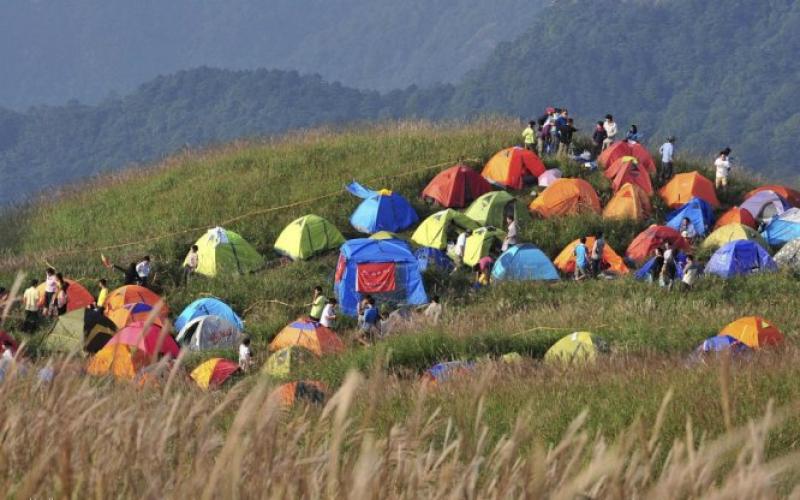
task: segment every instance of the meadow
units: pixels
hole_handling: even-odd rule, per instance
[[[41,334],[28,339],[32,371],[50,363],[58,373],[52,384],[41,384],[30,374],[8,377],[2,388],[6,402],[0,410],[0,482],[11,496],[188,496],[486,497],[549,496],[623,497],[770,496],[791,493],[796,485],[800,397],[797,299],[800,289],[796,276],[783,272],[730,280],[704,279],[694,291],[670,293],[630,278],[579,283],[508,283],[473,293],[467,275],[426,275],[428,291],[442,296],[446,312],[440,324],[418,322],[367,348],[352,340],[352,321],[342,322],[347,352],[304,364],[293,377],[324,381],[332,395],[325,407],[299,406],[285,413],[268,396],[276,382],[255,372],[218,391],[203,393],[186,380],[185,372],[208,356],[186,355],[157,389],[81,376],[79,359],[55,356],[40,347]],[[287,265],[271,249],[282,227],[308,212],[326,217],[348,237],[357,237],[347,219],[359,201],[341,189],[353,178],[372,188],[389,187],[410,199],[422,218],[437,209],[419,200],[419,191],[436,173],[460,160],[478,168],[496,151],[518,142],[519,124],[502,118],[462,124],[404,123],[300,132],[279,139],[244,141],[201,152],[185,151],[149,168],[99,178],[10,211],[0,221],[0,279],[9,284],[20,271],[37,278],[48,263],[93,289],[95,280],[104,276],[117,285],[122,276],[101,266],[100,254],[124,265],[149,253],[155,260],[155,286],[176,313],[199,296],[220,296],[244,317],[259,365],[266,360],[268,341],[287,323],[305,312],[314,285],[331,286],[336,254]],[[177,284],[185,251],[208,228],[217,225],[239,232],[270,260],[266,269],[256,274]],[[689,361],[693,349],[728,323],[744,315],[761,315],[778,325],[787,338],[786,348],[741,361]],[[649,222],[612,222],[596,216],[538,220],[522,228],[522,240],[533,242],[552,258],[570,241],[601,229],[619,254]],[[590,366],[553,367],[540,362],[543,354],[558,338],[575,331],[591,331],[611,344],[611,355]],[[431,389],[420,383],[420,373],[438,361],[477,359],[476,373]],[[610,189],[605,178],[575,165],[546,160],[572,176],[585,177],[607,201]],[[756,181],[740,175],[721,201],[732,206]],[[506,365],[497,358],[512,351],[524,356],[520,365]],[[679,171],[705,168],[693,158],[678,162]],[[657,203],[655,218],[662,218],[667,208]],[[14,314],[3,326],[15,330]],[[529,192],[516,194],[528,203]]]

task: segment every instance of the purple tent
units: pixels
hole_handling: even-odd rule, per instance
[[[772,190],[765,190],[757,193],[746,199],[742,204],[740,208],[747,210],[757,220],[767,221],[789,209],[791,207],[786,200]]]
[[[555,168],[553,169],[548,169],[538,177],[538,185],[542,187],[546,187],[550,185],[554,182],[562,177],[562,173],[559,169]]]

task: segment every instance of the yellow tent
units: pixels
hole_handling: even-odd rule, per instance
[[[502,242],[505,236],[505,231],[496,228],[482,227],[473,231],[471,235],[467,238],[463,263],[468,266],[473,266],[477,265],[481,258],[489,254],[495,242]]]
[[[764,248],[768,248],[767,244],[759,233],[747,226],[737,223],[731,223],[720,227],[712,232],[703,242],[701,246],[704,249],[712,249],[721,247],[732,241],[741,240],[751,240],[755,241]]]
[[[446,250],[448,241],[448,231],[459,229],[468,229],[473,230],[479,227],[477,223],[465,215],[452,209],[447,209],[435,213],[424,220],[412,235],[412,241],[417,244],[422,246],[436,248],[440,250]]]

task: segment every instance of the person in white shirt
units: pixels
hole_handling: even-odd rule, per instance
[[[517,223],[512,215],[506,215],[507,228],[507,232],[503,242],[501,250],[504,252],[513,246],[517,245],[518,231],[518,227]]]
[[[691,290],[699,278],[700,272],[700,267],[693,255],[687,255],[685,264],[683,270],[683,276],[682,281],[686,290]]]
[[[467,239],[471,234],[471,230],[465,230],[458,235],[453,251],[455,256],[455,267],[454,271],[461,267],[463,264],[463,260],[465,253]]]
[[[35,330],[38,323],[40,296],[38,290],[38,280],[34,279],[31,280],[29,288],[23,293],[23,299],[25,314],[25,318],[22,327],[22,331],[26,333],[31,333]]]
[[[44,300],[43,302],[45,309],[49,307],[57,291],[58,282],[55,269],[51,267],[46,269],[45,288]]]
[[[680,229],[680,233],[685,239],[692,244],[697,237],[697,232],[689,218],[684,217],[681,222]]]
[[[138,281],[141,286],[147,286],[151,269],[151,263],[150,256],[145,256],[136,266],[136,272],[138,277]]]
[[[239,366],[242,371],[247,372],[252,365],[252,353],[250,349],[250,337],[245,337],[241,342],[239,349]]]
[[[617,125],[612,115],[607,113],[603,127],[606,133],[606,138],[603,142],[603,150],[607,149],[614,142],[617,131]]]
[[[195,273],[199,265],[199,254],[198,256],[199,248],[197,245],[192,245],[189,254],[187,255],[186,262],[183,269],[183,284],[187,286],[190,276]]]
[[[424,316],[431,320],[433,323],[438,323],[441,317],[443,310],[440,300],[439,295],[434,295],[431,299],[430,303],[423,312]]]
[[[661,161],[661,170],[659,173],[659,183],[663,185],[671,179],[673,175],[674,147],[675,140],[676,140],[674,136],[669,136],[666,141],[659,149],[662,156]]]
[[[729,174],[731,166],[729,159],[730,149],[726,148],[725,150],[721,151],[716,159],[714,164],[716,172],[715,181],[715,185],[717,189],[723,189],[727,187]]]
[[[320,324],[328,328],[333,329],[336,318],[336,306],[338,302],[335,298],[330,298],[324,308],[320,320]]]

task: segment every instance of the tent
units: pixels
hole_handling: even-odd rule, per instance
[[[418,262],[420,272],[424,272],[430,269],[437,269],[445,272],[449,272],[453,270],[454,264],[444,251],[429,247],[420,247],[414,254]]]
[[[499,248],[506,234],[503,230],[492,227],[484,227],[474,230],[467,238],[463,261],[466,266],[473,266],[477,265],[480,259],[490,254],[491,250],[495,245]]]
[[[779,247],[792,240],[800,237],[800,208],[791,208],[769,222],[766,227],[761,233],[764,238],[772,247]]]
[[[294,260],[303,260],[308,259],[315,255],[337,248],[346,241],[338,229],[324,218],[312,214],[298,218],[285,227],[276,240],[274,247],[275,251]]]
[[[632,156],[636,158],[641,166],[651,174],[656,174],[656,166],[648,150],[640,144],[636,143],[632,143],[625,141],[621,141],[613,144],[601,153],[597,160],[601,168],[606,169],[610,167],[619,159],[626,156]]]
[[[67,292],[68,301],[67,304],[67,312],[83,309],[95,303],[95,299],[87,289],[78,282],[70,279],[64,279],[68,285]],[[39,308],[44,307],[46,284],[44,282],[38,285],[37,289],[39,296]]]
[[[478,228],[480,225],[465,215],[452,209],[446,209],[435,213],[424,220],[418,227],[412,235],[411,240],[418,245],[446,250],[447,246],[449,233],[459,230],[473,230]],[[451,234],[453,240],[456,236]]]
[[[19,345],[15,338],[6,332],[1,330],[0,331],[0,345],[4,342],[8,342],[11,346],[12,354],[16,355]]]
[[[505,216],[509,214],[513,215],[518,224],[523,225],[531,221],[530,215],[526,206],[510,194],[504,191],[494,191],[481,196],[472,203],[464,213],[469,218],[478,223],[479,226],[484,226],[505,227]]]
[[[650,280],[652,276],[651,271],[655,263],[655,256],[646,261],[636,272],[634,277],[638,280]],[[676,255],[676,278],[680,281],[683,277],[683,269],[686,262],[686,254],[680,251],[678,251]]]
[[[702,244],[702,248],[706,249],[711,248],[718,248],[732,241],[741,240],[751,240],[757,242],[759,245],[766,246],[766,243],[758,232],[749,227],[742,224],[731,223],[723,226],[715,230],[706,238]]]
[[[602,270],[618,274],[625,274],[630,271],[622,259],[607,242],[606,243],[601,264]],[[568,245],[562,251],[553,262],[556,267],[565,274],[569,274],[575,272],[575,258],[574,251],[580,240],[576,239]],[[587,237],[586,246],[590,252],[595,241],[595,237]]]
[[[800,238],[798,238],[788,242],[775,254],[774,259],[779,266],[790,269],[796,272],[800,272]]]
[[[616,160],[603,174],[611,181],[612,189],[615,193],[624,185],[629,183],[636,185],[642,189],[648,196],[652,196],[654,192],[649,173],[639,166],[639,162],[634,156],[625,156]]]
[[[676,174],[659,192],[660,196],[669,207],[675,209],[687,203],[694,197],[700,198],[707,202],[714,208],[719,208],[720,204],[717,198],[714,183],[701,175],[699,172],[694,171],[688,173]]]
[[[345,348],[344,344],[335,332],[310,319],[304,318],[300,318],[283,328],[275,337],[269,345],[270,352],[274,352],[284,348],[292,346],[299,346],[309,350],[319,356],[343,352]]]
[[[784,343],[784,337],[778,328],[760,316],[749,316],[740,318],[724,327],[720,332],[721,336],[730,336],[752,348],[759,348],[769,346],[776,346]]]
[[[595,361],[598,354],[609,352],[608,345],[602,340],[590,332],[576,332],[562,338],[547,350],[544,356],[545,362],[552,363],[582,363]]]
[[[132,322],[148,320],[156,307],[161,307],[156,315],[159,323],[168,316],[169,309],[166,303],[159,295],[144,287],[136,285],[126,285],[109,293],[104,309],[106,316],[114,322],[118,328],[123,328]]]
[[[161,327],[155,324],[150,325],[145,328],[146,324],[142,322],[135,322],[122,329],[111,338],[104,348],[113,345],[125,345],[142,352],[149,357],[153,357],[164,355],[168,355],[174,358],[178,357],[180,349],[174,339]]]
[[[117,344],[107,344],[97,353],[89,359],[86,368],[88,374],[95,376],[102,376],[111,374],[120,379],[133,380],[142,369],[152,363],[152,359],[141,351],[134,349],[127,345]]]
[[[280,386],[271,393],[269,399],[274,401],[284,408],[288,409],[298,403],[306,402],[304,403],[323,404],[326,398],[326,386],[320,382],[304,380],[300,381],[287,383]]]
[[[492,278],[497,281],[508,280],[535,280],[552,281],[559,280],[558,272],[548,257],[536,246],[529,244],[519,244],[511,247],[498,258],[492,270]]]
[[[539,176],[537,180],[538,186],[543,187],[547,187],[558,179],[562,178],[563,175],[560,169],[556,168],[552,168],[554,169],[549,169]]]
[[[754,217],[748,211],[738,207],[733,207],[725,212],[716,223],[715,228],[719,228],[728,224],[741,224],[749,227],[753,229],[758,229],[758,224]]]
[[[244,328],[244,324],[241,318],[235,313],[231,307],[219,299],[212,297],[207,297],[196,300],[187,306],[174,322],[174,327],[176,331],[182,330],[191,320],[199,317],[212,315],[224,319],[235,327],[241,332]]]
[[[603,210],[603,217],[609,219],[620,219],[643,220],[648,218],[652,212],[652,205],[650,199],[644,191],[637,185],[626,183],[616,192]]]
[[[531,175],[537,178],[546,171],[545,165],[534,152],[518,147],[513,147],[502,150],[494,155],[485,166],[482,172],[482,176],[492,183],[506,188],[521,189],[524,184],[523,179],[525,175]]]
[[[721,352],[737,355],[744,354],[752,350],[751,348],[734,337],[727,335],[718,335],[708,338],[696,349],[696,353],[700,354],[723,353]]]
[[[666,226],[679,231],[682,222],[684,218],[688,218],[693,226],[698,235],[704,235],[708,233],[714,221],[714,213],[713,209],[707,202],[700,198],[694,197],[687,204],[667,215],[667,219]]]
[[[635,237],[626,250],[626,257],[639,264],[650,258],[657,247],[662,247],[665,242],[669,242],[674,248],[681,250],[689,250],[690,246],[688,242],[682,237],[678,231],[669,227],[656,225],[655,224],[650,226]]]
[[[97,353],[112,338],[117,329],[116,325],[109,319],[105,317],[101,311],[90,308],[86,308],[72,311],[59,317],[52,330],[44,340],[44,346],[48,351],[67,352],[85,351],[91,353]]]
[[[346,186],[347,190],[356,197],[363,199],[350,218],[351,225],[359,232],[370,234],[380,231],[400,232],[413,226],[420,220],[409,202],[399,194],[387,189],[376,191],[368,189],[354,181]]]
[[[440,205],[447,208],[463,208],[480,196],[493,190],[491,184],[478,173],[470,167],[462,164],[458,164],[441,172],[432,179],[422,192],[422,197],[436,202]]]
[[[749,198],[759,192],[767,190],[772,191],[780,196],[788,202],[792,207],[800,207],[800,191],[781,185],[766,185],[757,188],[747,193],[745,198]]]
[[[474,371],[475,366],[474,362],[462,361],[452,361],[439,363],[428,369],[423,376],[423,380],[428,383],[441,383],[456,377],[462,377]]]
[[[749,197],[741,204],[741,208],[748,211],[757,221],[768,221],[774,217],[780,215],[791,207],[787,201],[773,191],[769,190],[762,190]]]
[[[241,275],[253,272],[260,269],[264,266],[264,258],[243,237],[232,231],[220,227],[216,227],[209,230],[194,243],[199,247],[197,273],[209,277],[224,275],[237,274]],[[183,264],[188,264],[188,255]]]
[[[707,264],[705,270],[706,274],[714,274],[725,279],[740,275],[745,275],[753,273],[777,271],[777,265],[767,252],[758,243],[747,240],[736,240],[726,244],[715,252]]]
[[[428,302],[417,259],[407,246],[394,240],[384,240],[357,239],[349,241],[342,246],[334,278],[334,290],[338,299],[340,310],[346,315],[355,316],[358,303],[365,294],[371,294],[378,303],[389,302],[399,304],[422,305]]]
[[[241,330],[227,320],[215,315],[207,315],[193,318],[184,325],[176,338],[176,342],[196,351],[211,349],[233,349],[238,346],[242,338]]]
[[[556,181],[535,198],[529,206],[530,210],[545,218],[582,213],[601,213],[600,201],[593,187],[584,179],[560,179]]]
[[[119,329],[124,327],[134,322],[141,321],[147,321],[154,313],[155,308],[149,304],[143,303],[132,303],[113,310],[107,313],[107,318],[111,320]],[[162,312],[156,315],[153,320],[154,324],[161,326],[168,315]]]
[[[227,359],[215,357],[203,362],[190,373],[190,377],[195,381],[200,388],[206,390],[220,386],[228,380],[241,369],[237,363]]]
[[[278,379],[284,379],[290,377],[297,367],[317,357],[309,350],[297,345],[293,345],[281,349],[271,354],[262,368],[262,373]]]
[[[402,241],[406,241],[406,238],[396,233],[388,231],[380,231],[370,235],[369,238],[379,240],[388,240],[393,239]]]

